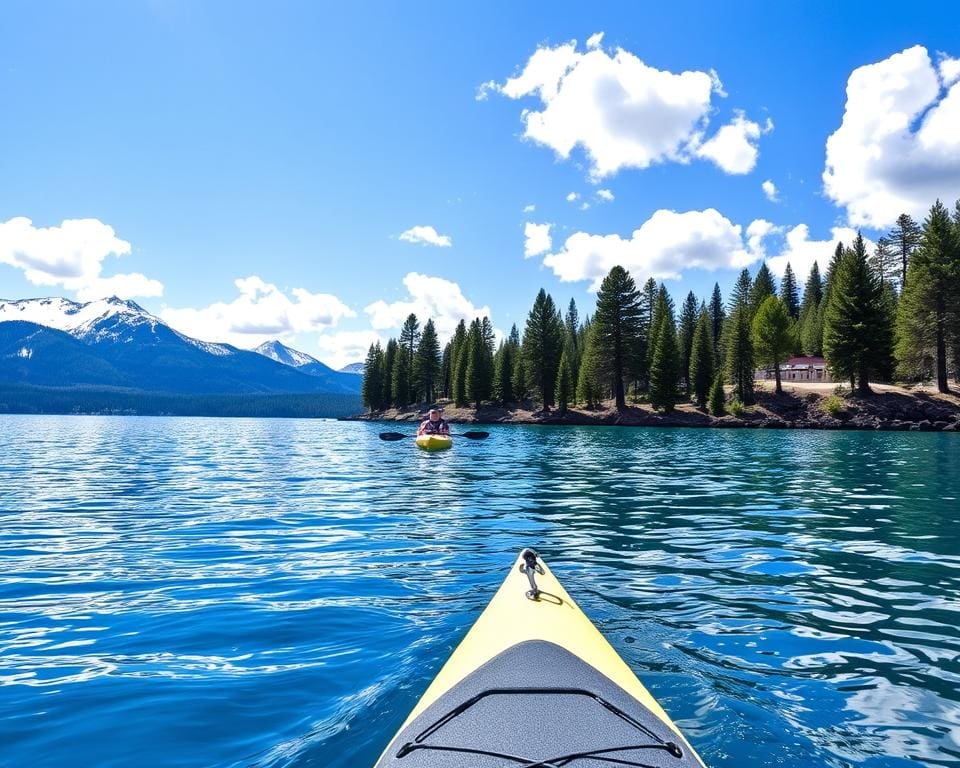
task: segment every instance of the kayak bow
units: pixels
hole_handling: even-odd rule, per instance
[[[416,437],[416,445],[420,448],[427,451],[439,451],[448,449],[452,447],[452,439],[449,435],[431,434],[424,434]]]
[[[681,768],[703,768],[703,763],[666,713],[570,597],[534,550],[525,549],[490,603],[430,685],[378,761],[374,768],[495,768],[510,766],[529,768],[607,768],[611,765]]]

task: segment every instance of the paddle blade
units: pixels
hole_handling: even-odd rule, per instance
[[[469,431],[460,434],[459,436],[465,437],[469,439],[473,439],[477,440],[486,439],[490,433],[485,431]]]
[[[408,435],[396,432],[383,432],[379,434],[380,439],[386,441],[396,441],[404,439],[408,437]]]

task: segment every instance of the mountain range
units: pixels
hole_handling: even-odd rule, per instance
[[[229,344],[205,342],[180,333],[132,301],[113,298],[81,303],[62,298],[0,301],[0,385],[105,389],[191,396],[206,395],[345,395],[357,397],[362,383],[356,374],[336,371],[313,358],[277,342],[268,342],[255,351],[239,349]]]

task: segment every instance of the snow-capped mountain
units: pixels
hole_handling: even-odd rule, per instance
[[[347,365],[339,369],[339,372],[359,375],[363,375],[365,372],[365,362],[356,362]]]
[[[254,351],[269,358],[289,366],[297,368],[312,363],[320,362],[308,354],[289,347],[277,340],[265,342],[254,349]]]
[[[0,301],[0,382],[46,386],[106,386],[160,392],[196,394],[295,393],[359,394],[360,385],[351,376],[336,373],[317,361],[295,369],[257,353],[228,345],[201,341],[179,333],[135,303],[114,298],[82,303],[59,298]],[[325,369],[314,374],[314,365]]]

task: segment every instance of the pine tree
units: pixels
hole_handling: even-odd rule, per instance
[[[415,398],[423,402],[431,402],[435,400],[438,387],[440,383],[441,361],[439,342],[433,320],[429,318],[423,329],[418,346],[414,355],[413,374],[415,389]]]
[[[569,356],[568,362],[571,368],[575,383],[577,376],[581,351],[580,344],[580,328],[579,313],[574,299],[571,298],[564,320],[565,330],[565,334],[564,345],[570,345]]]
[[[452,341],[449,341],[444,347],[441,359],[440,388],[442,397],[446,398],[450,398],[451,394],[452,365]]]
[[[790,356],[795,344],[793,324],[785,303],[776,296],[769,296],[759,307],[752,324],[752,337],[756,360],[762,365],[772,366],[775,373],[775,392],[782,395],[782,388],[780,372],[780,364]]]
[[[372,411],[378,411],[384,407],[383,386],[383,370],[382,370],[384,354],[379,342],[370,345],[365,363],[361,394],[363,404]]]
[[[875,374],[889,369],[889,359],[892,335],[890,321],[879,280],[868,264],[866,248],[862,237],[859,233],[851,250],[846,251],[834,270],[828,294],[824,328],[824,349],[831,368],[838,376],[856,378],[859,394],[870,394],[869,379]]]
[[[418,320],[414,313],[410,313],[402,326],[399,341],[400,346],[406,350],[406,367],[408,379],[405,385],[405,390],[410,403],[416,399],[416,391],[414,379],[414,364],[415,356],[420,337],[420,328]]]
[[[513,345],[509,341],[501,342],[494,359],[493,399],[503,405],[514,402],[516,398],[513,391],[512,382],[515,354]]]
[[[694,332],[698,320],[699,310],[698,303],[695,296],[691,290],[687,296],[682,306],[681,311],[678,334],[680,357],[680,368],[684,389],[687,393],[691,393],[690,364]]]
[[[719,284],[715,283],[709,307],[709,311],[712,329],[712,341],[715,353],[714,368],[719,368],[722,361],[722,333],[726,317]]]
[[[796,278],[792,269],[788,261],[786,265],[781,285],[780,296],[791,318],[795,321],[799,319],[800,313],[800,306],[799,293]]]
[[[456,405],[462,406],[467,404],[465,379],[466,375],[466,354],[467,332],[465,320],[461,319],[456,328],[451,343],[451,379],[449,396],[453,399]]]
[[[881,237],[877,240],[873,255],[869,259],[871,268],[879,275],[881,286],[885,287],[897,281],[897,276],[900,272],[900,257],[886,237]]]
[[[383,378],[381,386],[382,397],[386,401],[386,405],[396,405],[393,395],[393,374],[398,347],[396,339],[391,338],[386,345],[382,370]]]
[[[923,362],[933,362],[938,391],[948,392],[948,351],[953,351],[960,332],[960,238],[946,208],[938,200],[931,209],[923,227],[921,245],[912,253],[907,273],[907,283],[900,300],[897,321],[897,341],[896,350],[900,374],[913,379],[923,372]]]
[[[407,346],[399,345],[396,352],[392,374],[392,398],[397,408],[404,408],[412,403],[412,395],[410,389],[410,383],[412,376],[412,366]]]
[[[492,386],[492,358],[485,335],[484,324],[480,319],[476,319],[471,323],[467,336],[466,346],[465,393],[465,399],[469,402],[473,402],[476,408],[480,408],[482,401],[489,399]]]
[[[724,379],[722,373],[718,373],[715,377],[710,390],[709,399],[709,409],[712,415],[717,416],[722,416],[725,411],[725,400]]]
[[[634,385],[634,391],[646,391],[649,386],[650,337],[652,332],[653,316],[658,290],[657,282],[651,276],[644,284],[641,290],[639,303],[640,307],[639,334],[636,345],[633,368],[630,372],[630,377]]]
[[[708,312],[704,307],[699,314],[693,337],[688,374],[691,389],[697,404],[701,409],[705,405],[714,376],[715,353],[713,346],[712,321]]]
[[[521,348],[520,353],[516,354],[514,362],[513,372],[511,378],[511,385],[517,401],[525,401],[529,396],[529,385],[526,373],[526,366]]]
[[[821,304],[823,297],[823,282],[820,275],[818,264],[814,261],[805,285],[800,312],[798,339],[800,349],[805,355],[818,356],[822,355],[822,323]]]
[[[575,382],[569,360],[573,353],[569,342],[571,335],[567,334],[568,343],[565,344],[562,352],[558,369],[555,391],[555,401],[560,415],[564,416],[570,403],[575,398]]]
[[[897,218],[896,225],[887,236],[896,257],[900,263],[900,286],[901,292],[905,289],[908,275],[908,265],[910,257],[919,246],[922,239],[922,231],[919,225],[908,215],[904,213]]]
[[[808,306],[818,307],[823,297],[823,283],[819,269],[818,264],[815,260],[811,267],[810,272],[805,285],[802,302],[801,310]]]
[[[597,371],[593,324],[588,321],[585,325],[580,368],[578,374],[576,392],[576,402],[583,404],[590,408],[597,407],[602,399],[602,394]]]
[[[661,285],[655,310],[654,330],[651,335],[651,344],[653,351],[651,358],[649,395],[651,404],[667,411],[672,411],[678,398],[677,390],[679,377],[680,353],[672,308],[665,288]]]
[[[563,340],[563,322],[551,297],[541,288],[528,315],[524,336],[522,349],[527,377],[536,395],[543,404],[544,409],[548,410],[552,405]]]
[[[764,261],[758,270],[750,290],[748,302],[751,322],[760,305],[769,296],[776,295],[777,291],[774,278]]]
[[[640,297],[634,281],[627,271],[619,266],[614,266],[604,279],[597,294],[597,307],[593,318],[594,340],[600,376],[610,381],[617,409],[625,410],[625,380],[633,366],[633,356],[636,352],[640,328]]]

